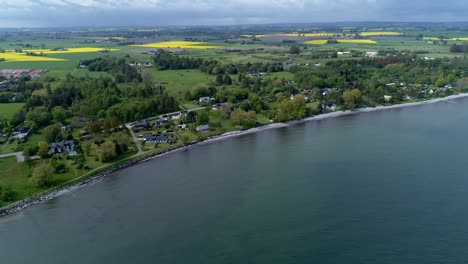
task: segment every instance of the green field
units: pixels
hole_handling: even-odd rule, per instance
[[[27,163],[17,163],[15,156],[10,158],[6,158],[0,159],[0,171],[3,171],[0,175],[0,186],[4,187],[10,187],[16,193],[15,198],[17,200],[25,198],[40,190],[34,187],[27,183],[29,178],[29,169]]]
[[[2,103],[4,104],[0,104],[0,119],[7,119],[7,120],[11,119],[14,115],[16,113],[23,107],[24,103]]]

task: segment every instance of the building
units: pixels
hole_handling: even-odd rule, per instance
[[[214,104],[212,107],[213,110],[218,110],[223,107],[230,107],[230,104],[228,103],[217,103],[218,104]]]
[[[185,130],[188,130],[189,129],[188,125],[184,124],[180,124],[182,125],[178,125],[178,128]]]
[[[131,129],[138,130],[147,130],[151,128],[150,124],[145,120],[144,121],[138,122],[133,123],[131,127],[133,128]]]
[[[169,141],[169,139],[167,135],[166,134],[160,135],[147,134],[143,135],[143,140],[148,143],[168,143]]]
[[[76,148],[74,140],[63,140],[65,141],[54,143],[53,142],[50,146],[50,153],[57,154],[68,152],[66,153],[75,152],[76,154]]]
[[[196,131],[199,132],[208,132],[210,130],[210,126],[208,125],[201,125],[197,127],[196,126]]]
[[[136,66],[145,67],[151,67],[152,65],[152,63],[150,62],[138,62],[137,61]]]
[[[207,103],[211,101],[213,99],[210,97],[200,97],[199,99],[199,103]]]
[[[61,126],[61,132],[64,133],[70,132],[72,130],[72,126],[70,125],[63,125],[65,126]]]
[[[26,138],[28,135],[30,131],[30,129],[28,128],[24,128],[24,127],[22,128],[15,128],[13,131],[13,138],[20,139]]]
[[[365,56],[371,58],[376,58],[378,56],[378,52],[371,51],[367,51],[369,52],[366,52]]]
[[[325,108],[328,110],[335,111],[337,108],[336,104],[330,102],[325,104]]]
[[[0,84],[0,90],[8,90],[10,88],[11,82],[10,80],[3,80],[5,81],[1,81]]]

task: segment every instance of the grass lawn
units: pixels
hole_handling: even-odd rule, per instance
[[[7,120],[11,119],[14,115],[16,113],[23,107],[24,103],[4,103],[0,104],[0,119],[7,119]]]
[[[0,175],[0,186],[4,187],[8,187],[12,189],[16,194],[15,200],[23,199],[32,194],[41,190],[32,186],[28,182],[28,177],[29,171],[27,163],[17,163],[17,162],[15,157],[6,158],[0,159],[0,171],[3,171]],[[0,206],[4,204],[0,202]]]
[[[183,98],[186,91],[191,89],[197,85],[207,83],[211,81],[215,81],[216,76],[212,76],[202,72],[198,70],[174,70],[158,71],[154,69],[150,69],[153,70],[155,82],[167,82],[167,84],[163,85],[165,87],[165,91],[169,93],[168,94],[177,98]]]

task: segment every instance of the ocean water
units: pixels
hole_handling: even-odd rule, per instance
[[[466,263],[468,257],[468,99],[461,99],[448,102],[346,116],[278,129],[195,147],[187,151],[175,153],[122,171],[100,182],[54,200],[0,220],[0,263],[61,263],[323,263]]]

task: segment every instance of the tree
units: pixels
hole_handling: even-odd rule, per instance
[[[186,121],[187,123],[191,123],[196,122],[197,118],[197,113],[195,111],[191,111],[187,113],[186,117]]]
[[[89,156],[91,150],[91,146],[92,146],[90,142],[86,142],[85,144],[84,142],[84,152],[86,156]]]
[[[44,159],[48,157],[49,149],[49,144],[48,146],[47,142],[41,141],[39,142],[38,143],[38,148],[37,155]]]
[[[41,162],[33,171],[32,176],[29,180],[29,183],[36,187],[43,187],[47,185],[50,181],[51,176],[54,174],[54,168],[50,163],[46,162]]]
[[[237,125],[241,125],[245,127],[252,127],[256,125],[257,121],[257,116],[255,111],[249,111],[247,112],[239,108],[238,108],[231,113],[231,119],[233,123]]]
[[[219,85],[223,84],[223,75],[222,74],[218,74],[216,78],[216,83]]]
[[[304,118],[307,114],[306,101],[304,96],[300,94],[294,96],[292,100],[285,99],[279,104],[277,112],[276,119],[281,122],[284,121]]]
[[[223,83],[227,85],[231,85],[232,84],[232,80],[230,76],[226,74],[227,75],[224,75],[223,79]]]
[[[289,53],[292,54],[300,54],[301,51],[299,46],[296,45],[292,45],[290,48]]]
[[[66,119],[66,112],[64,108],[60,106],[57,106],[53,108],[52,112],[52,116],[54,120],[60,123],[64,123]]]
[[[61,128],[59,124],[53,124],[55,125],[51,125],[45,128],[43,134],[48,143],[52,143],[59,139],[61,135]]]
[[[142,74],[142,78],[143,84],[144,84],[146,88],[152,88],[153,84],[153,75],[151,71],[148,70],[144,70]]]
[[[116,157],[117,155],[116,148],[116,144],[110,141],[105,141],[99,148],[98,153],[99,157],[102,162],[106,162],[110,161]]]
[[[361,102],[362,96],[361,98],[361,93],[358,89],[354,89],[352,90],[348,90],[343,93],[343,96],[344,106],[349,109],[353,109],[357,107]]]
[[[198,114],[197,119],[197,123],[200,125],[208,124],[210,119],[209,118],[209,111],[202,111]]]

